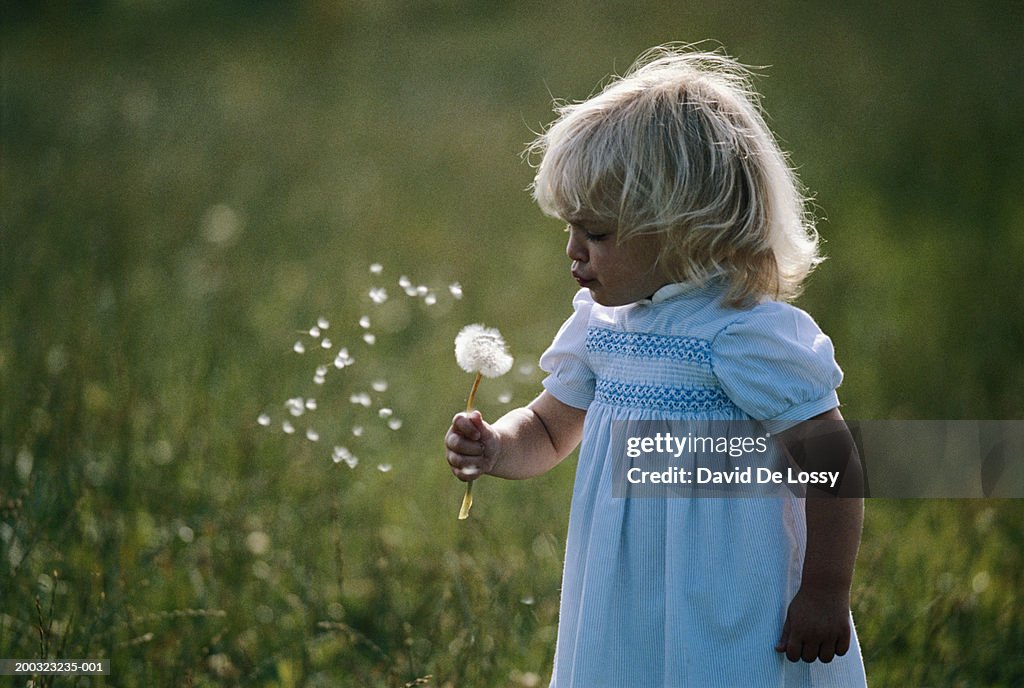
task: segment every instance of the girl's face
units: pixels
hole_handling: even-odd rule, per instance
[[[674,281],[668,271],[657,260],[661,247],[661,238],[656,235],[637,235],[619,243],[614,229],[590,217],[571,217],[567,229],[569,236],[566,252],[572,263],[571,271],[574,278],[582,287],[589,289],[595,302],[607,306],[621,306],[651,297],[659,288]]]

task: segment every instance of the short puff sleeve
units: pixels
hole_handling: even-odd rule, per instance
[[[577,292],[573,302],[574,313],[563,324],[554,338],[552,343],[540,358],[540,368],[549,374],[542,383],[545,389],[561,402],[572,407],[586,410],[594,399],[595,377],[586,360],[586,337],[592,308],[594,303],[588,291],[584,289]]]
[[[832,342],[806,312],[781,302],[767,302],[759,305],[721,331],[712,342],[712,362],[714,374],[725,392],[736,405],[754,419],[762,422],[768,432],[779,433],[798,423],[835,408],[839,405],[836,390],[844,375],[835,360]]]

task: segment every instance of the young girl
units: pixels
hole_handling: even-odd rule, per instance
[[[558,119],[530,148],[541,155],[533,193],[542,210],[567,222],[570,272],[581,288],[573,302],[574,311],[541,359],[545,389],[533,402],[489,424],[477,412],[457,414],[445,438],[448,462],[459,479],[472,480],[486,474],[519,480],[547,472],[582,442],[571,506],[552,687],[745,686],[863,686],[866,679],[849,608],[849,592],[862,521],[863,500],[782,497],[629,499],[612,495],[622,449],[612,442],[613,421],[756,421],[791,449],[808,436],[812,418],[841,422],[835,390],[842,378],[830,341],[807,314],[787,304],[818,260],[817,237],[796,180],[763,118],[744,69],[725,56],[668,47],[648,51],[628,73],[585,102],[561,107]],[[843,423],[841,438],[816,449],[816,460],[850,462],[849,494],[856,494],[857,460]]]

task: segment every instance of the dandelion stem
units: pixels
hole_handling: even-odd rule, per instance
[[[473,410],[473,405],[476,393],[479,385],[482,378],[482,372],[477,372],[475,378],[470,394],[468,398],[466,411],[467,413]]]
[[[466,490],[460,510],[458,520],[464,520],[468,518],[470,509],[473,502],[472,493],[473,481],[466,482]],[[475,378],[467,403],[467,413],[472,411],[475,397],[478,387],[482,378],[482,372],[477,372]]]

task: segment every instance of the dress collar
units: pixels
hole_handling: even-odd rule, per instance
[[[694,288],[694,284],[686,282],[680,282],[667,284],[661,287],[648,299],[642,299],[636,303],[646,305],[653,305],[658,304],[681,294]]]

